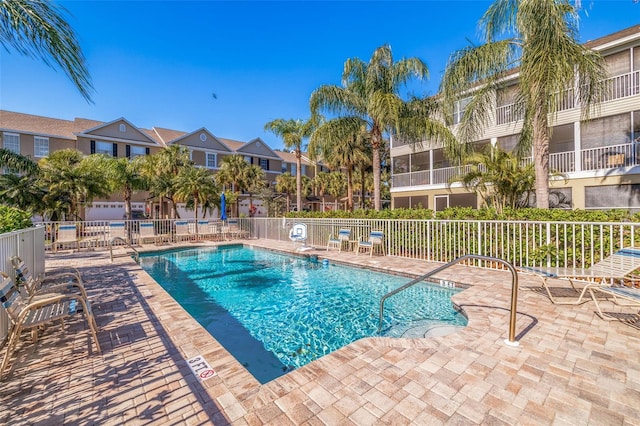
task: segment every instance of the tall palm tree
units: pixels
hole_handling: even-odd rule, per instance
[[[298,210],[302,209],[302,168],[301,159],[304,148],[304,140],[310,136],[314,127],[314,120],[307,121],[290,119],[288,120],[280,119],[276,119],[265,124],[265,129],[282,138],[285,148],[290,150],[293,149],[296,160],[296,189]]]
[[[232,190],[236,193],[235,210],[234,216],[238,216],[239,212],[239,195],[245,187],[244,187],[246,171],[250,166],[240,154],[233,154],[235,155],[226,156],[221,160],[220,169],[216,175],[217,182],[222,186],[230,186]]]
[[[314,91],[311,96],[310,103],[311,110],[314,115],[323,110],[335,115],[348,130],[343,133],[351,133],[351,129],[366,126],[371,138],[374,185],[374,209],[381,210],[380,191],[381,151],[384,147],[383,135],[402,126],[402,113],[405,103],[398,94],[401,88],[413,78],[423,79],[428,77],[428,68],[420,59],[414,58],[404,59],[394,62],[390,46],[385,45],[376,49],[368,63],[356,58],[349,59],[345,62],[342,78],[342,86],[324,85]]]
[[[178,217],[177,208],[177,200],[175,196],[175,178],[183,167],[192,165],[188,148],[180,145],[174,144],[151,156],[142,157],[140,166],[143,177],[147,180],[151,196],[159,198],[161,209],[164,199],[169,200],[170,210],[170,217],[174,218]]]
[[[549,162],[550,116],[555,116],[560,100],[568,88],[577,87],[575,98],[582,108],[583,118],[587,118],[592,104],[600,101],[604,92],[603,81],[606,77],[604,62],[599,54],[586,48],[577,41],[578,30],[577,26],[578,18],[577,9],[567,0],[496,0],[489,8],[479,22],[485,44],[464,49],[453,54],[447,66],[441,85],[441,91],[447,104],[447,114],[452,113],[454,102],[470,97],[459,128],[458,136],[465,146],[480,137],[482,129],[489,123],[496,91],[500,86],[500,81],[517,67],[519,76],[517,104],[524,105],[524,121],[519,150],[524,153],[532,146],[535,169],[536,204],[540,208],[549,208]]]
[[[135,192],[139,190],[143,190],[148,188],[148,182],[144,177],[141,172],[144,157],[136,157],[133,161],[123,157],[118,158],[108,157],[103,157],[107,162],[106,166],[109,183],[113,192],[121,192],[125,205],[125,216],[127,220],[132,220],[131,213],[132,209],[131,204],[132,197]]]
[[[12,48],[22,55],[42,60],[46,64],[52,67],[56,65],[64,71],[87,101],[91,102],[91,94],[93,90],[89,74],[86,67],[85,60],[74,31],[64,18],[65,9],[48,1],[40,0],[1,0],[0,5],[0,44],[6,49]]]
[[[281,193],[284,193],[286,197],[286,211],[289,212],[291,207],[290,206],[290,202],[291,194],[295,192],[297,184],[295,179],[290,173],[286,172],[276,177],[276,190]],[[300,211],[299,207],[297,211]]]
[[[266,174],[264,170],[260,166],[256,165],[251,165],[244,171],[243,181],[245,188],[248,193],[249,207],[249,213],[252,217],[255,213],[255,208],[253,205],[253,194],[260,191],[266,184],[265,178]]]
[[[43,200],[47,192],[39,183],[37,174],[18,175],[10,173],[8,174],[0,174],[0,204],[12,206],[28,212],[41,214],[45,211],[45,206]]]
[[[354,191],[353,174],[359,164],[369,161],[367,147],[369,139],[369,135],[364,126],[356,127],[352,127],[348,124],[356,122],[338,118],[330,121],[316,130],[313,134],[312,139],[322,141],[320,144],[322,157],[331,168],[335,170],[341,169],[346,173],[347,191],[347,210],[352,212],[354,207],[353,196]],[[352,133],[345,133],[348,129]]]
[[[196,233],[198,232],[197,227],[198,213],[199,205],[204,205],[210,200],[217,200],[218,206],[220,202],[220,190],[215,181],[212,174],[206,169],[193,166],[183,166],[175,179],[175,195],[177,200],[184,202],[192,200],[195,213],[196,225]]]

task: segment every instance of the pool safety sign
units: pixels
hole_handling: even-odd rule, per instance
[[[204,358],[200,355],[187,360],[188,365],[192,371],[195,376],[201,381],[208,379],[216,375],[216,373],[213,369]]]

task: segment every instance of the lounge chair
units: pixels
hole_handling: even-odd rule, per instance
[[[38,276],[34,276],[25,263],[19,256],[12,256],[11,261],[16,277],[16,281],[19,285],[23,285],[30,299],[37,295],[45,293],[64,293],[73,292],[81,296],[87,302],[87,296],[80,273],[76,268],[68,267],[66,271],[61,271],[51,274],[42,274]]]
[[[64,319],[65,319],[79,312],[78,303],[82,306],[82,312],[86,318],[94,340],[98,353],[100,353],[100,348],[97,336],[97,326],[91,310],[90,304],[80,297],[75,297],[71,294],[51,293],[44,295],[36,300],[26,300],[20,293],[13,279],[0,271],[0,302],[5,309],[9,319],[9,326],[6,351],[0,369],[0,378],[1,378],[19,340],[23,330],[31,330],[33,342],[37,341],[39,329],[56,321],[60,321],[64,327]]]
[[[121,221],[117,222],[109,222],[109,239],[110,243],[115,238],[121,238],[126,241],[128,241],[128,236],[127,238],[126,231],[125,222]]]
[[[175,224],[175,239],[176,241],[180,241],[184,239],[190,240],[193,236],[194,234],[190,233],[189,230],[189,226],[188,222],[186,220],[182,221],[176,221]]]
[[[208,220],[199,220],[197,223],[197,235],[198,239],[215,238],[220,235],[217,225],[213,224],[210,224]]]
[[[379,247],[383,255],[386,255],[384,244],[384,235],[382,231],[371,231],[371,232],[367,241],[358,241],[356,249],[356,255],[359,255],[361,249],[367,250],[370,252],[370,256],[373,256],[376,247]]]
[[[516,267],[519,273],[534,275],[540,279],[542,285],[552,303],[560,305],[577,305],[585,302],[584,297],[590,288],[599,287],[608,288],[616,281],[621,281],[626,278],[633,272],[640,267],[640,248],[623,248],[594,264],[589,268],[570,268]],[[548,284],[549,278],[568,281],[573,289],[578,294],[577,298],[570,300],[559,300],[553,296]],[[583,283],[584,287],[580,290],[576,287],[575,282]]]
[[[153,240],[154,244],[162,243],[166,239],[171,237],[167,234],[157,234],[155,230],[155,224],[152,222],[141,222],[139,225],[139,241],[142,245],[146,240]]]
[[[79,251],[79,246],[80,240],[77,235],[77,228],[75,224],[61,224],[58,228],[57,238],[53,243],[53,251],[56,252],[59,246],[62,246],[66,244],[72,245],[74,244]]]
[[[345,244],[349,244],[351,237],[351,229],[340,229],[335,239],[332,233],[329,238],[327,245],[327,252],[331,248],[337,248],[340,253],[342,248]]]
[[[233,220],[228,220],[228,226],[227,233],[231,239],[244,239],[249,237],[249,232],[242,229],[237,221]]]
[[[601,293],[610,298],[613,303],[622,306],[631,306],[640,307],[640,288],[621,286],[612,286],[608,287],[602,286],[590,286],[589,291],[592,299],[596,305],[597,313],[602,319],[609,320],[614,320],[616,318],[606,314],[601,310],[600,303],[595,293]]]

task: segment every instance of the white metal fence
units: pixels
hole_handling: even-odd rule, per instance
[[[35,227],[27,229],[16,231],[10,233],[0,234],[0,270],[10,276],[15,277],[13,269],[10,260],[12,256],[18,256],[22,258],[33,273],[37,275],[44,272],[45,268],[44,247],[44,236],[43,227]],[[8,327],[8,317],[3,307],[0,307],[0,343],[4,341],[7,335]]]

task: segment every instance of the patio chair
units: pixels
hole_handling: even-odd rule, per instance
[[[601,309],[599,301],[596,297],[595,293],[598,292],[612,299],[612,302],[621,306],[631,306],[640,307],[640,288],[621,286],[613,286],[609,287],[599,286],[591,286],[589,289],[590,295],[596,306],[598,316],[605,320],[612,320],[617,319],[604,313]],[[622,298],[622,302],[618,300]]]
[[[126,231],[125,222],[121,221],[116,222],[109,222],[109,242],[113,241],[114,238],[121,238],[126,241],[128,241],[127,233]]]
[[[587,268],[564,268],[554,267],[550,268],[538,267],[516,267],[518,272],[535,276],[541,280],[541,286],[546,292],[551,302],[560,305],[577,305],[585,302],[584,297],[590,288],[609,287],[616,281],[621,281],[629,277],[631,273],[640,267],[640,248],[623,248]],[[570,300],[558,300],[551,292],[548,282],[550,278],[568,281],[574,291],[579,294],[577,298]],[[580,290],[576,287],[575,282],[583,283],[584,287]]]
[[[183,239],[190,240],[193,236],[195,234],[190,233],[189,230],[189,226],[188,222],[186,220],[182,221],[176,221],[175,224],[175,240],[178,241],[185,240]]]
[[[32,340],[36,343],[38,336],[38,330],[59,320],[64,327],[64,320],[79,312],[83,313],[89,325],[98,353],[101,351],[97,337],[97,326],[91,310],[90,304],[81,297],[74,297],[70,294],[50,293],[36,300],[26,300],[20,293],[13,279],[0,271],[1,282],[0,287],[0,302],[5,309],[9,320],[9,327],[7,339],[7,346],[4,357],[0,366],[0,378],[1,378],[18,343],[23,330],[32,330]],[[82,307],[82,312],[78,307],[78,301]]]
[[[370,253],[372,257],[376,247],[379,247],[383,255],[386,255],[384,244],[384,235],[382,231],[371,231],[369,237],[367,241],[358,241],[356,249],[356,255],[359,255],[361,249],[368,250]]]
[[[79,251],[80,245],[79,247],[80,240],[77,235],[77,228],[75,224],[61,224],[58,228],[57,238],[53,243],[53,251],[57,252],[58,247],[66,244],[75,245]]]
[[[60,271],[50,274],[41,274],[35,277],[21,258],[17,256],[13,256],[10,260],[13,267],[18,285],[23,285],[30,299],[37,295],[45,293],[64,293],[73,292],[81,296],[86,301],[88,300],[87,296],[80,273],[75,267],[67,267],[65,271]]]
[[[340,253],[345,242],[348,246],[351,238],[351,229],[340,229],[336,237],[330,235],[327,245],[327,252],[331,248],[337,248]]]
[[[217,224],[210,224],[208,220],[198,220],[197,225],[197,235],[198,239],[203,239],[212,238],[214,239],[221,235],[218,230]]]
[[[229,220],[228,223],[228,233],[230,238],[233,239],[244,239],[249,237],[249,232],[244,230],[240,227],[238,222],[234,220]]]
[[[162,243],[166,239],[171,237],[167,234],[160,234],[156,233],[155,226],[154,222],[141,222],[139,225],[139,241],[141,244],[148,240],[152,240],[155,244]]]

